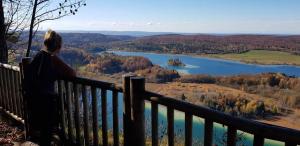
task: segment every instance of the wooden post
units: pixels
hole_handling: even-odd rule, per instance
[[[5,68],[3,64],[1,64],[1,88],[2,92],[1,96],[2,100],[2,108],[5,110],[7,110],[7,99],[6,101],[7,94],[6,85]]]
[[[12,93],[11,95],[12,95],[11,99],[12,99],[13,108],[12,110],[14,115],[18,116],[19,118],[20,116],[18,113],[18,106],[17,102],[16,98],[17,100],[16,93],[17,93],[16,90],[16,86],[15,82],[16,78],[16,73],[15,75],[16,70],[15,72],[11,66],[10,75],[11,73],[11,82],[10,80],[11,84],[11,89],[10,89]]]
[[[124,142],[124,146],[132,146],[133,141],[134,140],[129,138],[133,137],[128,133],[132,130],[131,125],[132,127],[131,114],[131,104],[130,87],[130,78],[135,77],[132,75],[124,75],[122,76],[123,82],[123,124]]]
[[[260,136],[262,135],[255,134],[254,136],[254,140],[253,145],[256,146],[264,146],[264,137]]]
[[[167,127],[168,135],[168,146],[174,146],[174,109],[169,107],[167,107],[167,120],[168,126],[167,124],[168,129]]]
[[[118,111],[118,92],[114,90],[112,94],[113,100],[113,136],[114,146],[118,146],[120,145],[119,142],[119,124],[118,120],[119,122]]]
[[[204,140],[204,146],[212,146],[213,134],[213,122],[209,119],[205,119],[205,125]]]
[[[297,143],[290,142],[286,142],[285,145],[286,146],[297,146]]]
[[[6,111],[11,112],[10,110],[11,108],[10,101],[9,97],[10,99],[10,93],[9,88],[10,90],[9,85],[9,77],[8,70],[5,66],[4,71],[5,85],[6,96],[5,101],[6,99]]]
[[[4,108],[3,107],[4,104],[3,99],[4,96],[3,95],[3,87],[2,80],[3,80],[2,76],[2,72],[3,68],[2,70],[2,65],[0,62],[0,107]]]
[[[23,89],[23,84],[22,86],[23,102],[24,117],[25,129],[26,133],[25,131],[25,138],[27,139],[29,138],[30,126],[28,122],[28,114],[27,101],[24,90]],[[29,57],[24,57],[26,58],[22,58],[22,60],[21,67],[19,68],[23,69],[19,71],[21,71],[21,82],[22,84],[24,79],[25,73],[25,71],[30,63],[31,63],[31,58]]]
[[[20,89],[20,85],[18,81],[19,81],[19,73],[18,71],[14,71],[14,78],[15,76],[14,81],[14,85],[15,89],[14,87],[15,91],[14,90],[15,94],[15,95],[17,107],[17,114],[19,118],[23,118],[22,112],[21,109],[22,103],[20,101],[21,96],[20,98],[20,91],[19,93]]]
[[[101,113],[102,119],[102,138],[103,146],[107,146],[108,144],[108,134],[107,129],[108,131],[107,124],[107,91],[105,89],[101,89],[101,107],[102,115]]]
[[[69,139],[71,143],[74,143],[74,137],[73,124],[73,120],[72,111],[73,111],[72,104],[73,106],[72,102],[72,98],[71,95],[72,97],[71,89],[70,85],[68,81],[64,81],[64,85],[65,89],[67,106],[67,115],[68,131],[68,141]]]
[[[132,102],[132,115],[133,127],[129,133],[130,136],[133,136],[134,139],[133,144],[135,146],[145,146],[145,119],[144,115],[145,109],[144,97],[142,96],[145,96],[145,78],[139,77],[134,77],[130,79],[130,91]]]
[[[83,103],[83,107],[84,113],[83,111],[84,118],[83,116],[84,120],[84,141],[86,146],[89,146],[90,145],[89,138],[90,138],[89,135],[90,135],[89,128],[89,118],[88,103],[86,88],[86,86],[84,85],[82,85],[82,93]]]
[[[74,115],[75,121],[76,137],[76,142],[78,145],[82,145],[81,141],[80,126],[80,118],[79,111],[80,113],[79,108],[80,110],[79,103],[78,87],[77,83],[73,82],[73,90],[74,94],[75,106],[75,111]]]
[[[64,140],[66,140],[66,130],[65,132],[66,128],[65,113],[65,105],[64,107],[65,100],[64,95],[63,82],[60,80],[57,81],[58,85],[58,89],[59,99],[60,109],[59,107],[60,113],[60,120],[62,135],[63,135],[62,138]]]
[[[193,115],[189,113],[185,113],[185,146],[192,146],[192,142],[193,138],[192,137],[193,121]]]
[[[2,63],[1,66],[1,88],[2,92],[1,96],[2,100],[2,108],[6,110],[7,109],[7,105],[6,94],[7,93],[6,86],[6,80],[5,73],[5,69]]]
[[[94,146],[98,146],[99,144],[99,139],[98,128],[99,130],[98,125],[98,114],[97,99],[97,94],[96,87],[92,86],[91,88],[92,102],[92,120],[93,118],[92,122],[93,136],[93,144]]]
[[[158,146],[158,104],[153,102],[151,104],[151,116],[152,132],[152,146]]]
[[[236,141],[237,129],[233,126],[228,126],[227,137],[227,145],[234,146],[236,145]]]

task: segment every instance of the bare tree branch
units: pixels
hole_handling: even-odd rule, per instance
[[[35,13],[32,24],[32,28],[30,28],[31,21],[31,17],[33,14],[32,9],[34,6],[34,0],[2,0],[5,20],[4,24],[5,26],[5,32],[6,40],[9,44],[9,50],[14,50],[9,53],[15,53],[17,48],[24,48],[24,45],[30,41],[24,40],[24,35],[27,30],[34,30],[30,39],[36,34],[39,29],[40,24],[46,21],[56,20],[66,16],[75,15],[78,11],[81,6],[85,6],[85,0],[37,0]]]

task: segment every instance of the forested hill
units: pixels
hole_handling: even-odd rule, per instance
[[[259,49],[269,50],[282,51],[288,52],[296,54],[300,54],[300,36],[287,36],[265,35],[185,35],[172,34],[168,35],[161,35],[137,38],[133,40],[124,42],[113,42],[107,47],[113,49],[117,48],[121,50],[125,49],[135,51],[148,51],[170,53],[185,53],[208,54],[236,53],[246,52],[250,50]]]
[[[136,38],[136,37],[124,35],[106,35],[99,33],[58,33],[62,36],[63,40],[63,43],[65,47],[80,48],[88,49],[93,48],[103,48],[103,46],[108,46],[105,44],[117,41],[126,41],[131,40]],[[33,42],[34,42],[34,46],[37,46],[39,49],[43,44],[43,37],[45,32],[37,32]]]
[[[63,42],[65,47],[79,48],[87,49],[96,48],[117,50],[136,51],[152,52],[165,53],[176,53],[180,54],[183,53],[206,54],[242,53],[251,50],[261,49],[266,50],[280,51],[289,52],[295,54],[300,54],[300,35],[289,36],[277,35],[208,35],[202,34],[196,35],[166,34],[149,36],[141,37],[136,37],[124,35],[106,35],[99,33],[60,33],[63,38]],[[34,44],[38,49],[42,46],[44,32],[38,32],[34,40]]]

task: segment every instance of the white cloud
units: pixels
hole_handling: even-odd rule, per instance
[[[112,22],[113,27],[114,26],[118,25],[118,23],[116,22]]]
[[[150,26],[154,24],[153,22],[148,22],[147,25]]]

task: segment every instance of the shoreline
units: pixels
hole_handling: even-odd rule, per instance
[[[164,52],[146,51],[127,50],[118,50],[110,49],[106,51],[109,52],[126,52],[143,53],[153,54],[164,55],[170,55],[187,56],[192,57],[209,59],[225,61],[238,63],[243,64],[247,64],[261,66],[286,66],[299,67],[300,69],[300,62],[299,64],[291,63],[264,63],[261,61],[250,61],[239,59],[232,59],[224,57],[212,56],[215,55],[225,55],[223,54],[204,54],[186,53],[179,54],[168,52],[170,53]],[[279,51],[271,51],[274,52],[281,52]],[[270,50],[266,50],[264,51],[268,51]],[[238,53],[235,54],[238,55]]]

